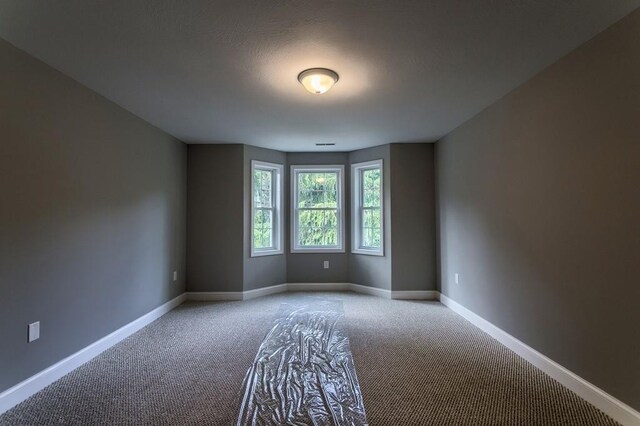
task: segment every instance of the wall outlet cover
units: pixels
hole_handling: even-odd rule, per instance
[[[32,342],[36,340],[40,337],[40,322],[38,321],[28,325],[28,343]]]

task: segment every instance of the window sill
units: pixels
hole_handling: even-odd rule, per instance
[[[252,258],[257,257],[271,256],[278,255],[282,255],[285,253],[281,250],[274,250],[272,251],[260,251],[252,252],[250,257]]]
[[[325,249],[319,248],[311,248],[307,249],[295,248],[296,249],[291,249],[291,253],[294,254],[317,253],[315,254],[322,253],[345,253],[345,250],[342,248],[329,248]]]
[[[353,249],[351,254],[355,254],[366,255],[371,256],[384,257],[384,251],[380,251],[361,249]]]

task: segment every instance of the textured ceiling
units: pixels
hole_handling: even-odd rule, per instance
[[[332,150],[348,150],[391,142],[434,141],[640,5],[640,0],[531,0],[315,1],[105,0],[0,0],[0,36],[167,132],[189,143],[232,142],[296,151],[318,150],[314,143],[336,143]],[[298,73],[308,67],[328,67],[340,73],[340,81],[326,95],[316,96],[305,91],[296,79]]]

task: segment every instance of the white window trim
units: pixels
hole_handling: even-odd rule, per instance
[[[384,256],[384,242],[385,238],[384,215],[384,174],[383,159],[351,164],[351,193],[352,201],[351,206],[352,224],[352,253],[376,256]],[[381,229],[381,243],[380,248],[371,248],[361,247],[360,242],[362,241],[361,226],[362,215],[361,217],[362,204],[360,174],[361,170],[380,168],[381,172],[380,189],[380,207]]]
[[[275,255],[280,255],[284,253],[283,248],[284,215],[283,212],[283,198],[282,196],[284,187],[283,170],[284,165],[255,160],[251,160],[251,185],[250,189],[251,205],[251,215],[250,219],[251,227],[250,239],[251,251],[251,257],[255,257]],[[254,245],[254,221],[256,209],[254,195],[254,169],[267,170],[273,171],[275,179],[275,185],[271,185],[274,192],[274,204],[273,232],[275,248],[260,249],[256,249]]]
[[[344,195],[345,188],[344,169],[344,165],[291,165],[290,171],[291,189],[291,235],[290,239],[291,247],[290,249],[291,253],[345,253],[345,228]],[[338,222],[339,226],[338,233],[338,247],[300,247],[297,243],[298,228],[297,201],[298,196],[297,187],[297,172],[308,172],[310,171],[315,172],[337,172],[338,174]]]

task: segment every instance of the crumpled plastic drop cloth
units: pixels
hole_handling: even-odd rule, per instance
[[[245,378],[242,403],[236,426],[286,425],[351,426],[367,426],[366,415],[348,339],[342,328],[343,309],[341,300],[309,298],[295,304],[285,303],[259,348],[257,355]]]

